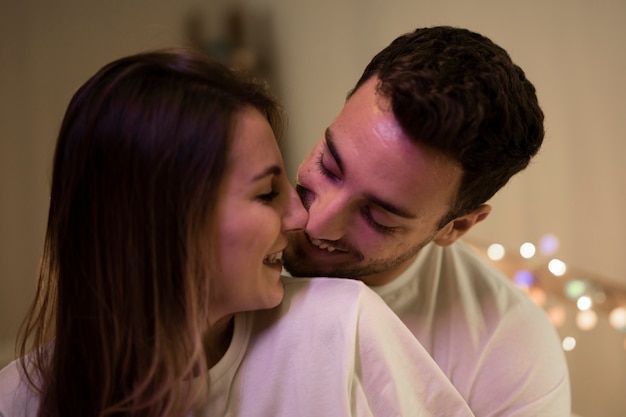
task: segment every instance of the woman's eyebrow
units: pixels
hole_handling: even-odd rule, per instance
[[[277,165],[273,165],[268,167],[258,174],[253,176],[253,177],[250,182],[254,182],[262,179],[268,176],[273,176],[273,175],[277,176],[281,174],[282,172],[282,168]]]

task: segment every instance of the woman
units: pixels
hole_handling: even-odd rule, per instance
[[[76,92],[66,112],[55,151],[48,225],[37,296],[21,333],[21,358],[0,372],[0,416],[198,416],[389,415],[420,415],[419,411],[435,407],[445,415],[470,415],[464,403],[418,343],[375,295],[355,281],[281,278],[281,258],[288,232],[304,227],[307,215],[287,178],[275,137],[279,134],[282,119],[278,106],[263,87],[191,51],[175,50],[139,54],[108,63]]]

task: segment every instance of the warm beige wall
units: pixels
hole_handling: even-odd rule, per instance
[[[562,240],[561,258],[626,286],[626,257],[622,254],[626,244],[626,169],[621,159],[626,153],[626,118],[622,97],[626,97],[626,51],[622,44],[626,36],[626,3],[617,1],[532,1],[522,2],[442,0],[413,1],[401,0],[337,1],[241,0],[259,9],[266,5],[272,17],[278,81],[277,87],[290,115],[290,128],[285,153],[289,171],[293,174],[298,163],[336,114],[346,93],[372,55],[400,33],[418,26],[445,24],[465,26],[488,35],[509,50],[514,59],[520,63],[537,86],[547,118],[547,142],[531,168],[512,182],[493,202],[495,210],[490,218],[472,232],[474,238],[500,241],[511,248],[526,240],[535,241],[545,232],[556,233]],[[123,54],[180,42],[182,17],[193,1],[135,0],[125,2],[65,0],[53,3],[39,0],[0,3],[0,245],[0,367],[12,354],[12,343],[19,322],[32,295],[45,224],[50,163],[55,136],[65,107],[75,88],[104,63]],[[203,10],[214,9],[233,1],[198,2]]]
[[[54,141],[65,107],[76,88],[99,67],[111,59],[136,51],[178,43],[184,2],[117,2],[114,8],[109,1],[84,2],[79,0],[55,2],[26,0],[18,2],[2,1],[0,5],[0,192],[1,200],[0,210],[0,366],[12,354],[14,335],[33,293],[46,222],[49,178]]]

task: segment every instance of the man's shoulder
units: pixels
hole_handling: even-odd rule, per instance
[[[439,295],[443,296],[450,292],[459,295],[483,300],[492,298],[509,305],[533,303],[505,274],[480,256],[477,250],[458,240],[452,245],[444,247],[436,246],[430,250],[430,258],[421,261],[424,266],[419,273],[423,273],[427,270],[431,269],[431,275],[436,277]]]
[[[414,264],[407,271],[409,275],[400,276],[392,291],[379,292],[391,308],[416,332],[445,332],[446,326],[462,327],[464,323],[471,333],[479,332],[485,338],[505,322],[523,317],[527,314],[535,314],[540,308],[506,276],[479,256],[475,250],[461,242],[457,242],[452,245],[443,247],[430,243],[418,256]]]

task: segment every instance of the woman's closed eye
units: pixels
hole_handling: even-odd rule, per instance
[[[263,194],[262,194],[257,197],[258,198],[264,202],[268,202],[267,203],[271,202],[280,194],[279,191],[275,190],[273,190],[267,193]]]

